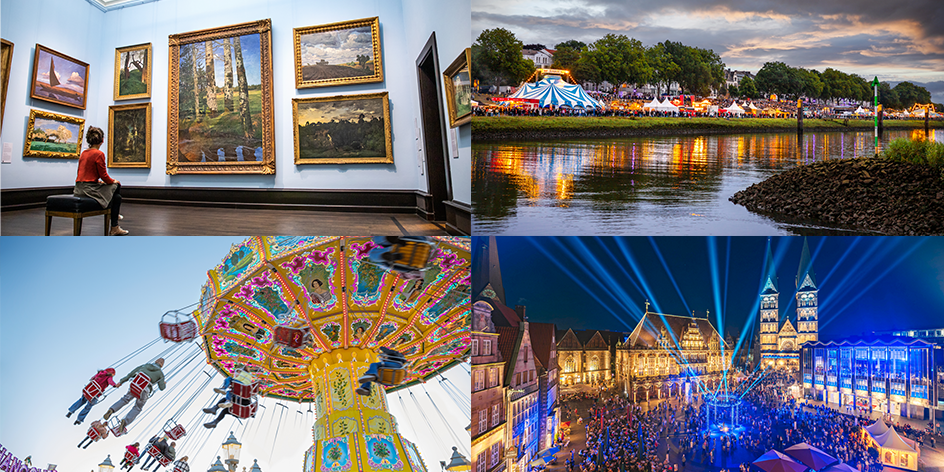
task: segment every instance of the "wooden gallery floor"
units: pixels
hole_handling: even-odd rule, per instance
[[[216,235],[314,235],[325,236],[348,235],[444,235],[448,234],[442,226],[429,222],[413,213],[370,213],[291,210],[234,209],[123,203],[120,210],[124,218],[119,225],[130,232],[129,236],[193,236]],[[0,233],[4,236],[44,235],[45,215],[44,207],[25,210],[5,211],[0,214]],[[83,219],[82,236],[102,236],[104,220],[102,215]],[[73,219],[53,217],[50,235],[72,236],[73,231]]]

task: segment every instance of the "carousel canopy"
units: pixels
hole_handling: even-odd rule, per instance
[[[309,365],[315,358],[348,348],[376,349],[385,346],[401,351],[410,362],[404,382],[387,390],[402,388],[435,375],[468,355],[470,334],[470,240],[466,238],[439,237],[429,240],[436,245],[424,270],[414,279],[369,263],[368,253],[379,245],[367,237],[254,237],[233,246],[220,265],[208,272],[209,281],[203,287],[199,307],[195,312],[208,362],[226,375],[232,376],[238,365],[244,366],[261,382],[263,395],[299,401],[314,401]],[[276,341],[273,332],[280,327],[309,329],[313,339],[312,344],[294,349]]]
[[[589,109],[602,107],[601,103],[593,98],[579,85],[566,83],[558,76],[548,76],[535,83],[526,83],[509,98],[538,99],[540,107],[552,106]]]
[[[899,434],[895,431],[894,427],[890,427],[886,432],[881,435],[874,437],[874,439],[882,448],[889,449],[893,449],[902,451],[915,452],[914,448],[903,440]]]

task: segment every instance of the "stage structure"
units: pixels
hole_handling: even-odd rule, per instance
[[[739,396],[725,392],[712,397],[707,398],[706,412],[707,418],[707,423],[709,430],[712,435],[722,435],[737,434],[745,429],[740,423],[740,410],[741,402]]]
[[[423,472],[427,470],[416,447],[401,435],[396,420],[388,411],[386,393],[424,381],[468,358],[470,350],[470,239],[443,237],[429,240],[436,245],[426,268],[414,277],[388,271],[369,262],[368,253],[379,246],[370,238],[342,237],[253,237],[233,247],[220,265],[208,272],[209,280],[203,287],[200,305],[195,314],[209,363],[225,375],[244,377],[248,371],[260,395],[313,404],[317,419],[313,429],[314,445],[305,453],[304,472]],[[355,394],[359,378],[377,358],[381,345],[403,352],[409,362],[403,383],[385,388],[375,382],[369,396]]]

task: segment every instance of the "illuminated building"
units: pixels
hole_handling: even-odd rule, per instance
[[[696,393],[700,390],[716,387],[731,364],[732,353],[718,332],[707,318],[651,313],[647,301],[645,314],[632,332],[617,347],[616,370],[617,382],[635,403],[680,393],[687,394]]]
[[[608,382],[613,376],[611,347],[615,348],[619,337],[618,333],[595,330],[576,331],[571,329],[564,331],[558,331],[559,340],[557,346],[561,369],[561,381],[563,385],[572,385],[582,383],[594,385]]]
[[[779,294],[776,271],[770,246],[768,243],[765,267],[764,284],[760,295],[759,324],[759,360],[763,368],[774,367],[796,370],[798,366],[800,347],[806,343],[818,341],[818,289],[815,282],[815,275],[811,267],[811,259],[808,244],[805,238],[796,279],[796,315],[793,319],[785,314],[782,321],[779,309]]]
[[[818,400],[841,406],[855,405],[860,408],[913,418],[929,419],[932,408],[938,403],[940,393],[935,394],[935,366],[941,365],[941,349],[927,340],[881,335],[877,336],[847,338],[833,341],[809,343],[803,346],[801,364],[804,391]]]
[[[506,306],[495,240],[482,238],[474,250],[473,267],[472,424],[472,466],[475,472],[525,472],[540,450],[548,448],[557,434],[559,420],[558,395],[558,374],[554,324],[530,323],[525,314],[525,306],[518,306],[513,310]]]

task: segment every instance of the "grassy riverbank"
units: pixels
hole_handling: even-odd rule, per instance
[[[635,117],[511,117],[507,116],[485,117],[475,116],[472,121],[472,131],[474,140],[543,138],[554,137],[604,137],[626,135],[667,134],[701,134],[775,132],[791,132],[796,130],[796,120],[779,118],[753,118],[747,119]],[[804,131],[863,131],[874,128],[874,121],[831,119],[804,119]],[[885,120],[884,129],[922,129],[925,121],[913,120]],[[944,121],[932,121],[929,125],[933,128],[944,128]]]

